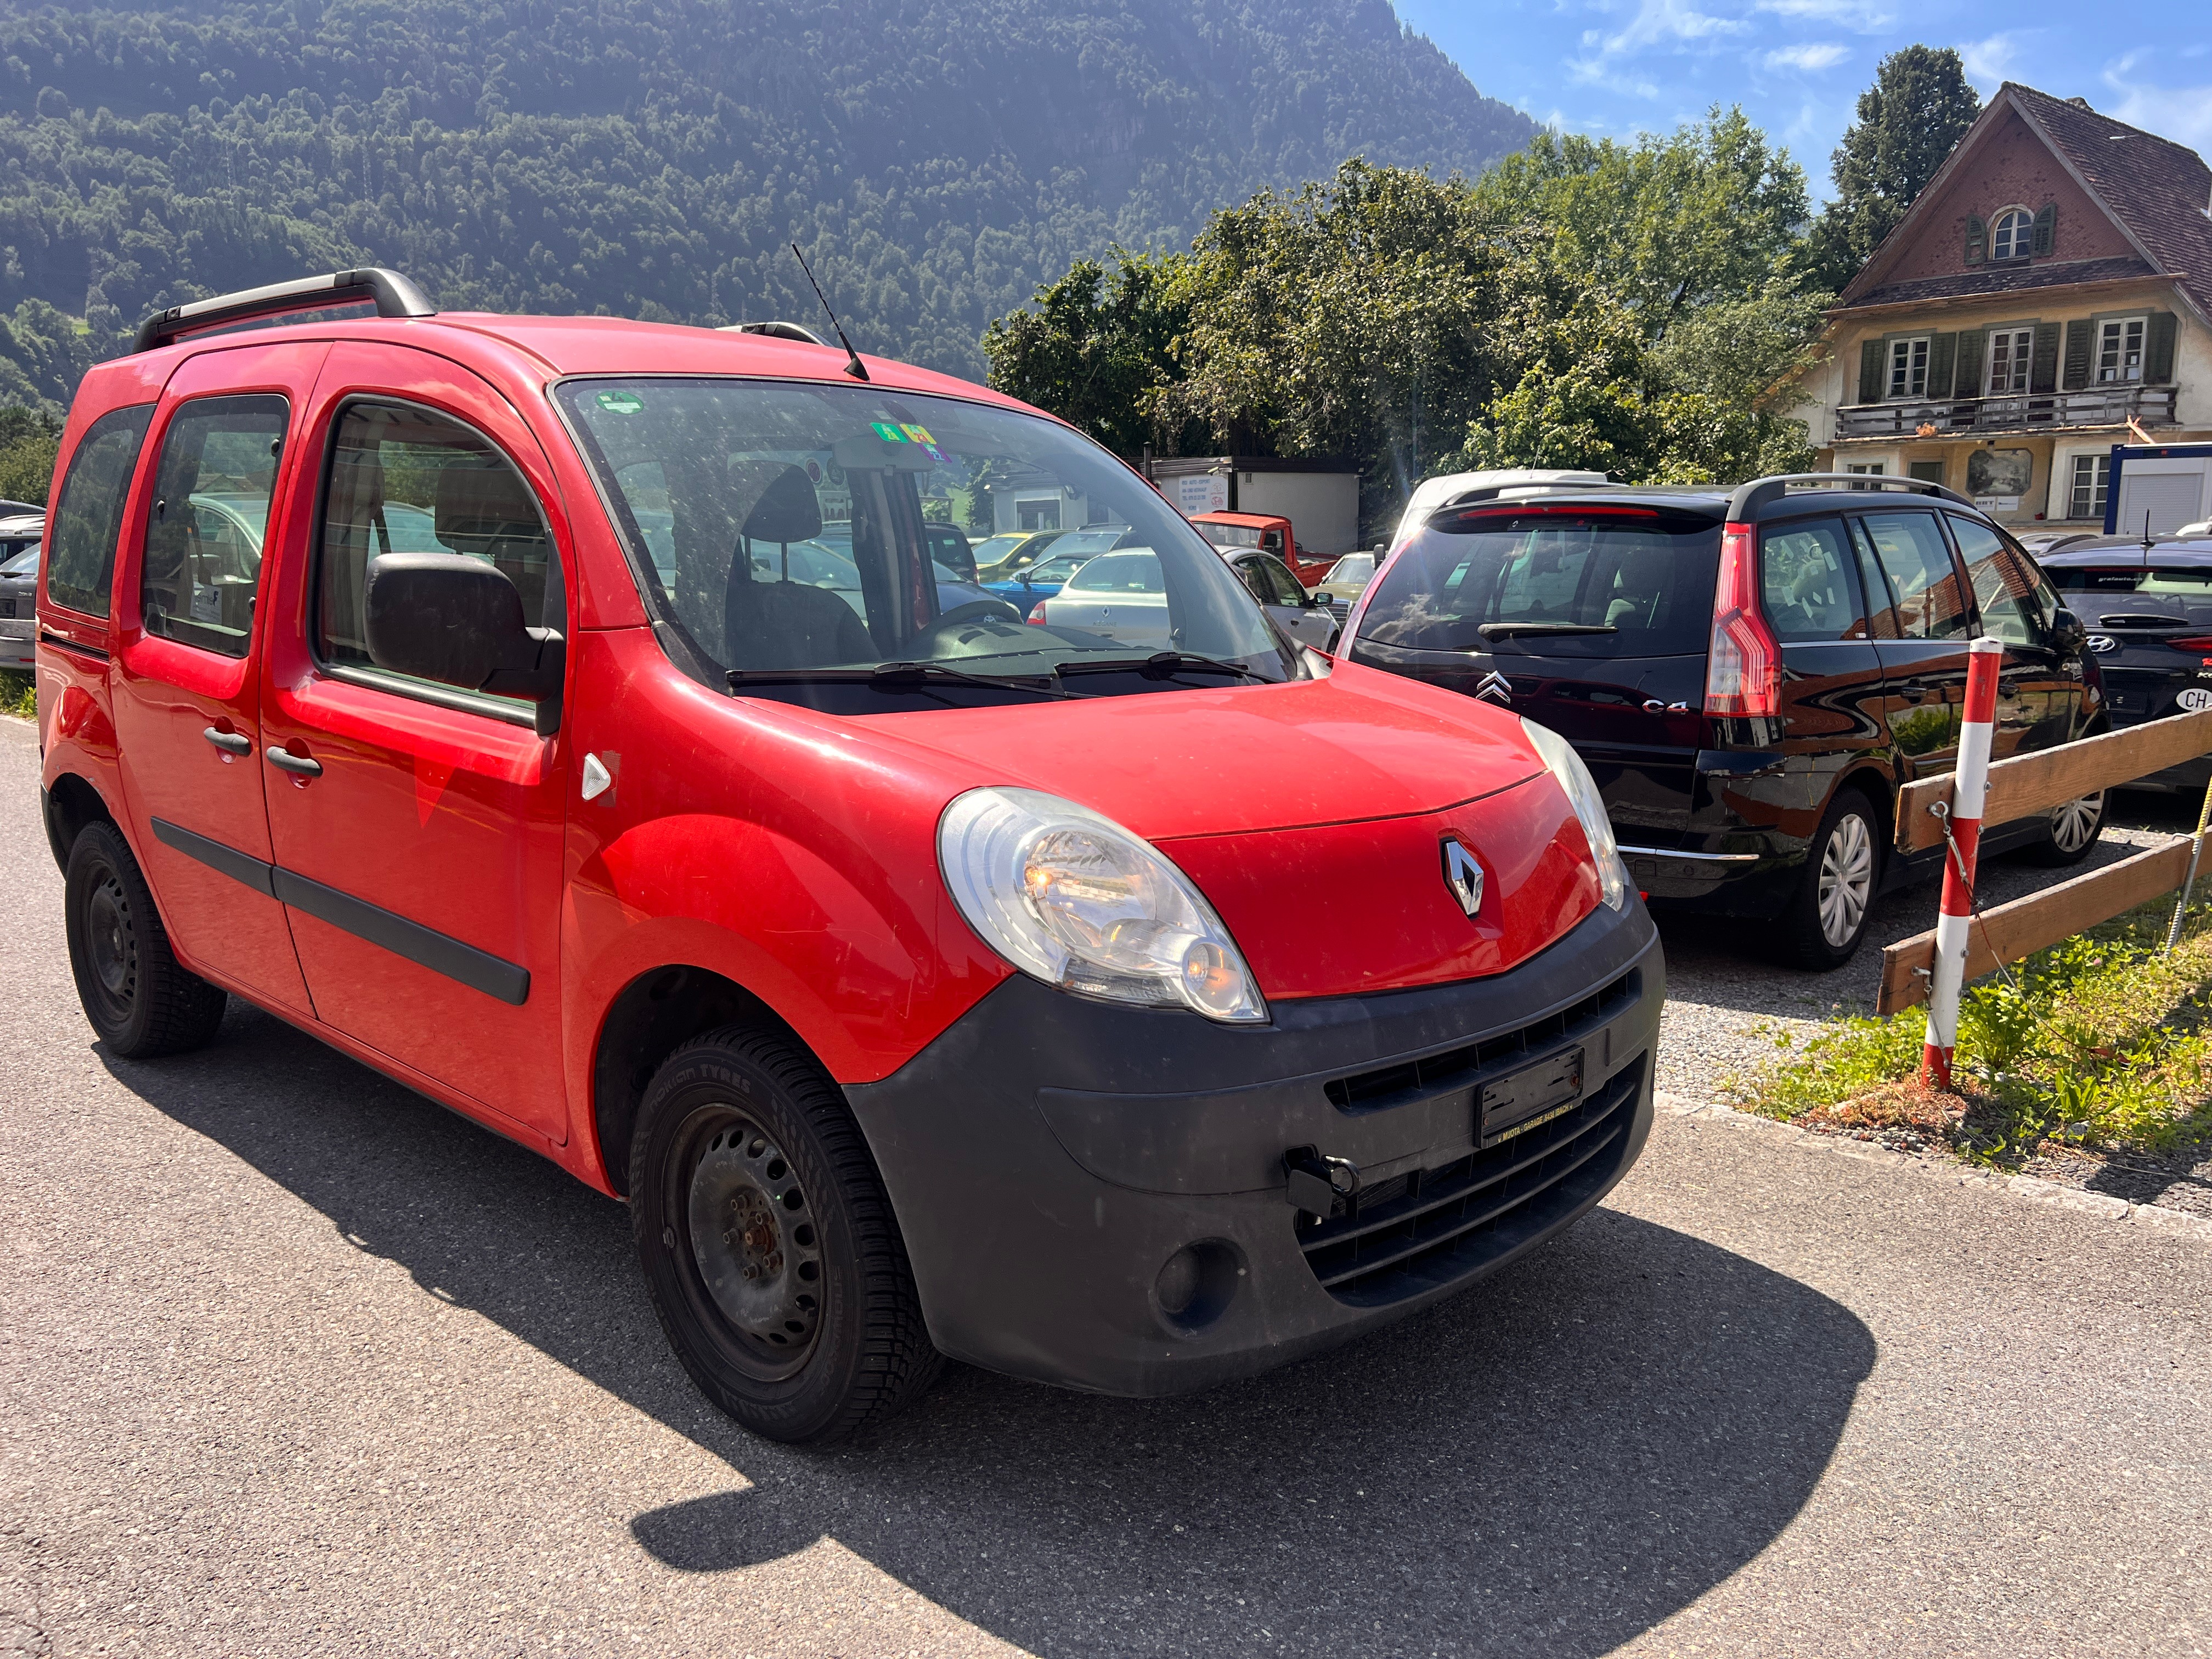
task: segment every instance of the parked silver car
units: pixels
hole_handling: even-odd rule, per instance
[[[1284,632],[1298,643],[1325,653],[1334,646],[1344,617],[1335,612],[1327,598],[1311,595],[1280,558],[1266,551],[1220,550],[1246,586]]]
[[[0,518],[0,667],[29,672],[34,660],[36,590],[44,523],[42,514]]]
[[[1129,548],[1093,557],[1043,605],[1045,625],[1087,631],[1125,645],[1152,650],[1170,649],[1168,602],[1158,556],[1151,548]],[[1243,557],[1273,568],[1249,573],[1235,560],[1230,562],[1282,630],[1297,642],[1325,650],[1334,641],[1337,623],[1325,606],[1312,601],[1278,559],[1255,550]]]

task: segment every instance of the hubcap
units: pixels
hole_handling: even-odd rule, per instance
[[[2060,805],[2051,815],[2051,833],[2053,842],[2063,852],[2069,854],[2080,851],[2099,833],[2105,796],[2101,792]]]
[[[1850,812],[1837,822],[1823,849],[1819,878],[1818,907],[1823,936],[1831,946],[1840,948],[1850,943],[1858,931],[1869,899],[1874,868],[1873,842],[1864,818]]]
[[[722,1113],[701,1146],[689,1186],[689,1228],[694,1258],[712,1304],[758,1357],[779,1366],[799,1362],[810,1350],[818,1328],[823,1273],[818,1231],[804,1193],[781,1150],[756,1124],[733,1113]]]
[[[94,886],[86,901],[85,941],[94,974],[115,1018],[126,1018],[135,993],[137,961],[128,900],[118,878],[110,871]]]

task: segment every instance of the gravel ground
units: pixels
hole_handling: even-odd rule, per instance
[[[1772,1042],[1758,1035],[1762,1027],[1804,1035],[1836,1014],[1871,1012],[1879,985],[1882,947],[1929,929],[1935,922],[1939,886],[1933,880],[1892,893],[1878,902],[1865,944],[1851,963],[1837,971],[1813,975],[1765,962],[1743,938],[1747,924],[1682,916],[1661,918],[1669,979],[1657,1069],[1660,1088],[1700,1099],[1721,1099],[1731,1079],[1760,1069],[1775,1054]],[[1980,871],[1980,896],[1985,909],[2120,860],[2193,830],[2197,802],[2176,796],[2136,792],[2117,795],[2098,850],[2082,866],[2051,871],[2009,855],[1994,859]],[[2212,1158],[2196,1163],[2064,1152],[2033,1160],[2027,1173],[2142,1203],[2159,1203],[2212,1216]]]

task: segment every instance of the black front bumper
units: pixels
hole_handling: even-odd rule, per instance
[[[953,1358],[1032,1380],[1133,1396],[1176,1394],[1268,1369],[1395,1320],[1454,1292],[1576,1219],[1626,1173],[1650,1132],[1651,1060],[1664,988],[1663,958],[1649,915],[1636,903],[1620,915],[1602,908],[1539,957],[1492,978],[1373,995],[1278,1003],[1267,1027],[1238,1029],[1185,1013],[1116,1008],[1012,976],[889,1079],[846,1090],[882,1170],[903,1233],[933,1340]],[[1510,1133],[1477,1136],[1476,1111],[1486,1090],[1578,1051],[1581,1093]],[[1300,1146],[1358,1166],[1362,1192],[1351,1212],[1319,1221],[1287,1201],[1284,1157]],[[1163,1305],[1162,1268],[1191,1246],[1171,1279]]]

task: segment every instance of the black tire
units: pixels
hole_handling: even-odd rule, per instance
[[[902,1240],[872,1155],[837,1087],[807,1054],[779,1034],[732,1025],[692,1040],[664,1062],[642,1099],[632,1149],[629,1191],[636,1247],[657,1314],[679,1361],[708,1398],[750,1431],[778,1441],[819,1445],[848,1437],[888,1419],[925,1389],[941,1363],[927,1332]]]
[[[2035,838],[2017,849],[2025,861],[2046,867],[2063,867],[2080,863],[2094,851],[2101,832],[2107,798],[2104,791],[2056,807],[2044,821]]]
[[[1871,801],[1856,787],[1838,791],[1811,842],[1797,890],[1779,918],[1775,951],[1784,963],[1810,971],[1828,971],[1848,963],[1862,944],[1881,878],[1880,818]]]
[[[226,1008],[226,993],[189,972],[178,963],[143,876],[121,834],[108,822],[93,822],[80,831],[70,849],[65,876],[66,935],[72,970],[83,1011],[102,1043],[120,1058],[146,1060],[199,1048],[214,1037]]]

